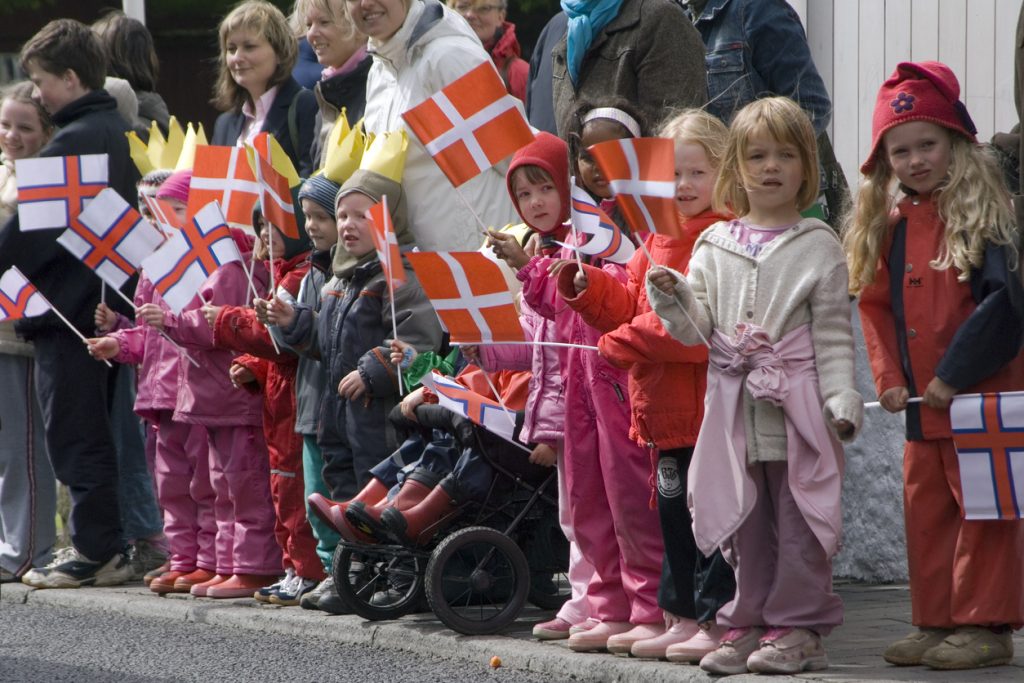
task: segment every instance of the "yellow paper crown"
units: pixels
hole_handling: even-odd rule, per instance
[[[182,148],[184,143],[185,135],[184,131],[174,116],[171,116],[168,125],[168,135],[159,151],[160,156],[158,164],[154,159],[154,163],[157,168],[174,168],[181,154]],[[150,149],[152,149],[152,137],[151,139]],[[152,161],[153,155],[149,154]],[[162,135],[159,139],[163,140]],[[159,128],[155,129],[159,132]]]
[[[195,128],[190,121],[187,125],[182,147],[181,152],[174,167],[176,171],[180,170],[193,169],[194,161],[197,146],[208,145],[202,123],[198,123]]]
[[[141,175],[144,176],[155,169],[147,153],[147,145],[139,137],[135,131],[128,131],[126,135],[129,145],[130,157],[137,167]]]
[[[359,166],[360,169],[373,171],[400,183],[402,178],[408,147],[408,134],[403,130],[399,130],[379,134],[369,143]]]
[[[329,136],[327,142],[323,172],[326,177],[339,185],[344,183],[360,165],[368,143],[368,139],[362,128],[362,121],[358,122],[354,128],[349,129],[347,121],[343,116],[340,116]]]
[[[151,124],[148,144],[143,142],[134,131],[126,133],[129,143],[130,155],[142,175],[156,169],[169,168],[177,168],[182,155],[186,135],[174,116],[171,115],[168,126],[169,132],[166,140],[161,132],[155,120]],[[204,133],[200,144],[206,144]]]

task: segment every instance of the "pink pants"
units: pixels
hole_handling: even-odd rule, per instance
[[[565,478],[564,443],[559,443],[557,449],[557,471],[559,514],[559,524],[569,544],[569,556],[568,579],[571,590],[571,596],[558,611],[557,617],[573,625],[581,624],[591,616],[591,610],[587,595],[587,588],[594,575],[594,567],[583,556],[579,548],[571,521]]]
[[[214,546],[217,527],[214,512],[214,492],[210,482],[206,430],[201,426],[172,421],[172,410],[160,411],[156,428],[156,441],[154,468],[159,503],[163,509],[164,531],[168,544],[171,570],[187,572],[199,568],[212,571],[216,569]]]
[[[565,475],[571,521],[582,556],[594,566],[594,574],[587,591],[592,617],[602,621],[631,622],[635,624],[661,622],[662,614],[657,602],[663,547],[658,512],[650,507],[650,460],[648,454],[629,438],[630,414],[629,402],[617,398],[627,390],[625,382],[615,391],[610,380],[601,377],[589,382],[586,371],[569,375],[565,397]]]
[[[725,558],[735,568],[736,588],[735,598],[719,610],[717,617],[719,623],[729,627],[780,626],[809,628],[824,636],[843,621],[842,600],[832,591],[832,563],[801,514],[788,485],[788,464],[782,461],[755,463],[747,468],[757,487],[757,500],[749,515],[723,551]]]
[[[281,551],[274,538],[275,516],[269,489],[269,460],[262,429],[256,426],[205,427],[209,437],[210,477],[216,497],[215,507],[217,524],[216,549],[216,572],[222,574],[280,575],[282,567]]]

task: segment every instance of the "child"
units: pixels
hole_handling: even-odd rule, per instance
[[[630,643],[658,635],[664,628],[656,597],[663,549],[657,512],[650,508],[645,490],[649,471],[649,456],[629,438],[629,409],[626,372],[612,365],[589,349],[570,348],[559,351],[565,410],[564,465],[570,522],[583,557],[595,567],[587,592],[591,618],[569,636],[568,646],[575,651],[604,650],[618,641]],[[517,278],[524,283],[523,301],[538,314],[554,322],[559,343],[594,346],[601,333],[588,325],[559,298],[555,278],[548,275],[571,262],[572,251],[564,248],[557,254],[563,261],[544,254],[534,256],[518,269]],[[592,166],[586,148],[601,141],[642,135],[642,128],[634,116],[620,108],[605,107],[586,110],[580,118],[582,127],[575,139],[579,180],[591,194],[610,197],[609,185]],[[625,267],[608,261],[596,264],[621,282],[626,279]],[[497,255],[510,257],[509,240],[501,240],[494,245]]]
[[[173,419],[178,397],[182,390],[183,364],[189,364],[180,351],[140,318],[134,326],[101,303],[96,310],[96,327],[100,332],[109,331],[106,336],[89,340],[92,357],[140,365],[135,410],[146,422],[155,441],[153,469],[169,552],[169,565],[149,581],[150,590],[158,594],[188,593],[194,584],[211,578],[217,566],[214,550],[216,527],[214,512],[214,493],[210,480],[206,429],[199,424],[181,422]],[[186,203],[191,171],[183,170],[168,176],[163,170],[147,174],[140,183],[140,194],[165,175],[155,192],[157,198],[167,202]],[[144,272],[140,277],[134,300],[137,307],[152,305],[165,312],[170,310]]]
[[[270,457],[270,488],[276,516],[275,535],[283,556],[285,576],[282,580],[261,588],[253,594],[255,600],[293,607],[325,577],[323,566],[315,552],[315,540],[306,517],[301,436],[295,433],[295,377],[299,358],[287,348],[276,349],[270,332],[257,318],[257,311],[243,306],[205,306],[202,311],[213,328],[215,346],[246,354],[234,359],[230,371],[232,381],[251,392],[263,395],[263,430]],[[308,245],[302,220],[298,221],[298,238],[289,238],[267,220],[257,206],[253,213],[253,225],[260,238],[256,258],[262,261],[272,256],[278,296],[294,299],[308,268]]]
[[[1024,310],[1010,201],[993,160],[976,144],[974,127],[959,97],[959,84],[949,67],[936,62],[901,63],[879,91],[873,118],[873,147],[861,170],[865,176],[845,238],[851,274],[851,293],[859,293],[863,328],[880,402],[890,412],[906,411],[906,443],[904,449],[904,506],[913,622],[920,630],[890,645],[883,657],[894,665],[924,664],[937,669],[965,669],[1009,663],[1013,659],[1012,630],[1024,623],[1024,521],[963,521],[957,455],[952,441],[948,407],[953,394],[1022,389],[1024,385],[1024,356],[1020,355]],[[922,396],[924,405],[907,402],[910,395]]]
[[[463,352],[486,370],[504,369],[531,370],[530,389],[522,435],[523,441],[538,443],[529,458],[532,463],[557,466],[559,487],[559,524],[570,545],[570,563],[568,575],[572,596],[559,610],[555,618],[534,626],[533,635],[542,640],[567,639],[571,627],[585,623],[591,614],[586,591],[594,570],[580,553],[570,519],[570,512],[565,484],[563,382],[558,348],[549,346],[507,345],[487,345],[478,347],[463,347]],[[540,237],[540,254],[551,255],[559,251],[553,240],[565,241],[570,208],[568,149],[564,142],[549,133],[539,132],[535,141],[517,151],[507,173],[508,191],[525,223]],[[540,315],[523,299],[520,318],[526,339],[549,343],[558,340],[556,322]],[[513,269],[520,270],[531,260],[515,240],[493,232],[489,240],[495,250]]]
[[[658,597],[667,629],[664,634],[632,644],[633,656],[697,662],[716,646],[725,629],[715,624],[715,613],[734,596],[735,584],[732,571],[718,550],[708,559],[696,549],[685,499],[687,473],[703,414],[707,351],[703,345],[684,347],[667,334],[650,307],[643,282],[651,263],[644,251],[637,251],[628,265],[629,279],[625,285],[596,267],[569,265],[559,273],[559,290],[566,302],[594,327],[605,332],[598,342],[600,353],[614,365],[628,369],[632,419],[630,434],[639,446],[657,450],[657,501],[665,549]],[[726,144],[728,130],[717,118],[701,110],[685,110],[662,126],[661,135],[675,139],[676,195],[683,239],[650,233],[645,242],[654,261],[685,272],[695,240],[707,227],[732,216],[711,209],[712,192]]]
[[[839,546],[842,451],[835,438],[850,439],[860,422],[864,405],[854,387],[852,338],[845,261],[835,233],[822,221],[799,216],[818,196],[815,135],[806,114],[788,98],[764,98],[745,106],[735,118],[713,196],[716,208],[732,207],[740,219],[715,224],[696,241],[687,277],[663,267],[648,272],[648,297],[668,332],[687,345],[711,339],[705,415],[689,470],[688,495],[697,547],[707,555],[719,546],[736,571],[736,597],[718,612],[718,622],[730,628],[715,649],[701,660],[701,667],[712,673],[791,673],[828,667],[821,638],[842,621],[842,603],[832,590],[831,560]]]
[[[334,501],[349,501],[371,481],[370,469],[394,451],[393,437],[386,417],[399,398],[396,370],[390,363],[390,349],[383,343],[394,335],[388,287],[373,241],[366,211],[387,195],[398,244],[408,247],[411,243],[403,188],[396,180],[363,167],[355,172],[341,187],[336,198],[336,216],[339,241],[334,257],[333,277],[324,287],[322,308],[318,314],[307,304],[292,305],[276,297],[268,310],[270,322],[279,325],[288,345],[302,349],[316,343],[328,376],[321,406],[319,442],[322,446],[325,463],[323,474]],[[436,317],[411,268],[405,267],[408,280],[394,290],[398,335],[419,350],[434,350],[439,346],[442,333]]]

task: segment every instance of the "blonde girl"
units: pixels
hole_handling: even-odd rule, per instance
[[[744,106],[734,120],[713,198],[719,211],[730,206],[740,218],[714,225],[697,239],[686,276],[667,268],[653,268],[648,275],[647,295],[668,332],[687,345],[711,341],[705,415],[690,467],[687,495],[697,547],[708,556],[719,547],[735,570],[736,596],[718,612],[717,622],[729,628],[716,649],[703,657],[700,666],[711,673],[794,673],[828,667],[821,638],[842,621],[842,603],[832,589],[831,559],[839,547],[842,452],[836,438],[850,439],[861,420],[863,402],[854,388],[853,343],[847,295],[847,270],[840,243],[826,223],[799,215],[815,201],[818,191],[815,135],[807,115],[792,100],[774,96]]]
[[[874,113],[872,150],[861,168],[864,178],[844,239],[850,267],[852,294],[857,294],[867,348],[881,405],[890,412],[906,411],[906,443],[904,449],[904,505],[913,623],[919,629],[888,647],[883,657],[893,665],[926,665],[939,669],[965,669],[1009,663],[1013,659],[1012,628],[1024,624],[1024,521],[963,521],[957,453],[952,442],[949,407],[953,394],[1024,389],[1024,359],[1019,352],[1024,332],[1024,306],[1010,201],[992,157],[976,143],[974,126],[959,98],[959,85],[950,68],[938,62],[902,63],[880,89]]]

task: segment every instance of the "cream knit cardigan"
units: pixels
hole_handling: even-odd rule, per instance
[[[758,256],[750,256],[730,234],[728,221],[712,225],[696,242],[687,278],[672,270],[677,279],[676,294],[706,340],[714,328],[731,338],[738,323],[754,323],[764,328],[774,343],[797,327],[810,323],[826,425],[831,417],[848,420],[859,429],[863,413],[863,403],[854,381],[854,352],[846,259],[833,229],[818,219],[805,219],[767,244]],[[748,462],[786,460],[786,432],[782,409],[767,401],[755,400],[745,388],[743,409],[748,443]],[[670,296],[647,283],[648,298],[668,333],[685,344],[702,344],[691,323]]]

